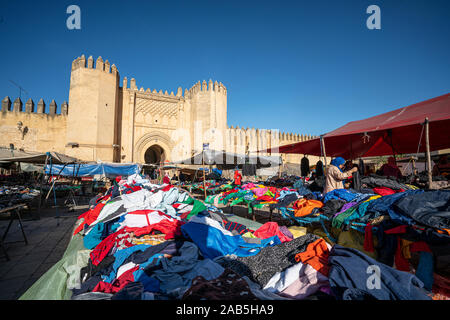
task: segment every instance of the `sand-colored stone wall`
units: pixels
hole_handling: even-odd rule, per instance
[[[54,151],[64,153],[66,138],[66,131],[67,115],[63,114],[53,114],[19,111],[2,110],[0,113],[0,146],[7,147],[13,144],[15,149],[21,149],[32,152],[43,152]]]

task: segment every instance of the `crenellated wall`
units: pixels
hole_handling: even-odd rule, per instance
[[[64,153],[86,161],[145,162],[146,152],[154,148],[163,160],[175,161],[190,158],[193,154],[201,152],[203,143],[209,143],[209,148],[231,152],[256,154],[256,151],[310,139],[315,137],[272,130],[250,128],[228,127],[227,120],[227,89],[221,82],[210,80],[197,81],[190,89],[177,88],[176,93],[165,90],[138,87],[135,79],[124,77],[121,83],[119,72],[116,66],[99,57],[94,61],[92,55],[87,59],[82,55],[72,61],[70,80],[69,103],[65,102],[61,105],[61,114],[56,113],[57,106],[53,100],[50,104],[48,113],[44,112],[45,104],[42,99],[36,104],[30,99],[24,105],[19,98],[12,103],[8,96],[2,102],[0,133],[0,146],[8,147],[11,143],[28,151],[46,152],[52,150]],[[282,155],[285,162],[299,163],[302,155]]]
[[[232,152],[243,154],[247,153],[254,155],[260,154],[261,155],[278,155],[278,154],[263,152],[258,153],[258,151],[294,143],[301,142],[316,138],[315,136],[281,132],[278,130],[258,129],[252,128],[241,128],[238,126],[235,127],[231,126],[226,132],[226,150]],[[295,163],[299,163],[303,155],[289,154],[285,154],[282,159],[286,162]],[[315,157],[312,157],[313,161],[317,161]]]
[[[76,145],[76,147],[67,146],[65,150],[66,154],[85,160],[92,161],[119,161],[117,148],[118,132],[118,124],[119,74],[115,65],[110,66],[109,61],[98,57],[95,62],[92,56],[87,59],[83,55],[73,61],[72,65],[70,81],[69,100],[70,110],[68,117],[66,138],[67,144]]]
[[[2,99],[0,117],[0,146],[4,146],[8,147],[12,143],[16,149],[23,149],[27,151],[42,152],[51,151],[64,152],[68,109],[68,104],[64,101],[61,107],[61,113],[56,113],[57,109],[57,105],[54,100],[50,101],[48,114],[45,111],[45,102],[41,98],[37,104],[37,106],[31,98],[24,105],[20,98],[16,98],[12,104],[8,96]]]

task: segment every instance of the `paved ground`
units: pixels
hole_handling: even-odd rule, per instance
[[[29,244],[25,245],[18,221],[14,221],[4,241],[11,261],[8,261],[0,249],[0,300],[16,300],[36,281],[62,257],[70,239],[74,225],[78,216],[82,213],[86,211],[87,205],[80,205],[73,211],[68,213],[68,209],[62,207],[41,209],[40,220],[33,220],[30,213],[24,212],[22,217],[25,233]],[[10,220],[0,220],[0,236],[3,235]]]

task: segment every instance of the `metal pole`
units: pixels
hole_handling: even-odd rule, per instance
[[[325,145],[323,137],[323,135],[321,135],[320,138],[321,147],[323,152],[324,160],[324,173],[326,176],[327,163],[326,156]]]
[[[40,213],[42,198],[42,188],[43,182],[45,175],[45,169],[47,164],[48,156],[46,153],[46,157],[44,166],[40,183],[40,188],[39,201],[38,206],[37,219],[40,219]]]
[[[204,191],[205,199],[206,200],[207,195],[206,190],[205,179],[205,175],[204,160],[204,151],[203,149],[202,156],[202,160],[203,182]]]
[[[429,117],[425,118],[425,128],[426,148],[426,153],[427,163],[428,183],[428,188],[431,188],[432,182],[431,162],[430,150],[429,139],[429,122],[428,118]]]

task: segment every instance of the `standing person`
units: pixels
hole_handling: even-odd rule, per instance
[[[397,179],[402,177],[401,171],[400,170],[396,164],[395,158],[393,157],[389,157],[388,159],[388,163],[384,164],[383,165],[380,169],[381,175],[384,176],[389,176],[397,178]]]
[[[440,176],[438,175],[446,176],[450,175],[450,163],[448,163],[448,160],[447,155],[441,155],[439,158],[439,162],[433,166],[432,175],[435,176]]]
[[[331,164],[327,171],[326,176],[326,180],[325,187],[323,193],[324,195],[329,192],[335,189],[344,189],[343,180],[348,179],[351,175],[359,169],[355,167],[347,171],[343,172],[342,169],[344,167],[345,161],[342,157],[337,157],[331,161]]]

